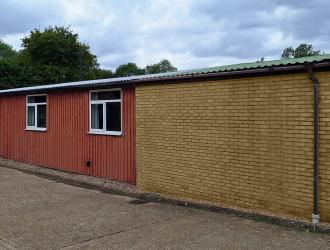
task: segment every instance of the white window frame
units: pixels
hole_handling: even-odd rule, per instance
[[[122,135],[123,122],[122,107],[122,89],[118,88],[113,88],[115,89],[107,89],[93,90],[89,91],[89,134],[105,135],[109,135],[118,136]],[[120,131],[106,131],[106,103],[110,103],[112,102],[119,102],[120,104],[120,118],[121,122],[120,127]],[[92,129],[91,124],[91,108],[92,104],[102,104],[103,108],[103,129]],[[91,100],[91,97],[92,93],[99,92],[107,92],[120,91],[120,99],[110,100]]]
[[[37,94],[33,95],[27,95],[26,98],[26,129],[24,130],[41,131],[47,131],[48,120],[47,118],[48,114],[47,105],[47,101],[48,99],[47,94]],[[46,105],[46,128],[40,127],[38,127],[37,123],[37,119],[38,115],[37,108],[38,105]],[[29,126],[28,123],[28,108],[29,106],[33,106],[35,110],[35,121],[34,126]],[[42,103],[28,103],[28,98],[34,96],[46,96],[46,102]]]

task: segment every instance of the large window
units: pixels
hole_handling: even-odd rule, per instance
[[[122,131],[121,126],[122,121],[121,120],[121,90],[117,89],[113,90],[91,91],[90,94],[90,133],[102,134],[113,135],[121,135]]]
[[[28,130],[32,130],[45,131],[46,129],[46,123],[47,117],[46,119],[47,107],[46,109],[47,103],[47,96],[45,95],[31,95],[26,97],[26,129]]]

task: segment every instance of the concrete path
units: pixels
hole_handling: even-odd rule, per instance
[[[0,167],[0,249],[162,249],[330,249],[330,236],[326,235],[304,232],[300,232],[282,227],[205,211],[155,203],[133,204],[131,198],[113,195],[71,186],[20,172],[15,170]]]

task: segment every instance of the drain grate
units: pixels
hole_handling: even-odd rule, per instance
[[[143,204],[148,203],[150,202],[148,201],[139,199],[135,199],[135,200],[128,201],[128,203],[135,205]]]

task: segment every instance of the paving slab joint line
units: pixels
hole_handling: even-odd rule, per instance
[[[170,219],[166,218],[167,219],[164,219],[141,225],[133,227],[130,227],[125,229],[110,233],[102,235],[92,238],[78,242],[69,244],[55,249],[53,250],[59,250],[78,245],[89,242],[95,240],[110,236],[126,232],[137,229],[161,223],[166,221],[167,222],[171,220],[174,220],[174,218]]]
[[[259,222],[263,222],[283,226],[301,231],[306,231],[318,233],[329,234],[330,236],[330,226],[322,224],[315,225],[311,223],[299,221],[293,219],[283,218],[271,215],[267,215],[259,213],[255,213],[247,211],[241,211],[237,209],[205,204],[166,197],[158,193],[142,192],[139,193],[122,190],[111,187],[105,187],[101,185],[93,184],[86,182],[52,174],[30,169],[23,169],[16,166],[6,165],[2,164],[0,167],[17,170],[27,174],[30,174],[44,178],[61,183],[86,189],[95,190],[106,193],[125,196],[146,201],[147,202],[152,202],[164,204],[168,204],[185,207],[214,212],[234,216],[240,217]],[[61,170],[51,169],[57,171]]]

